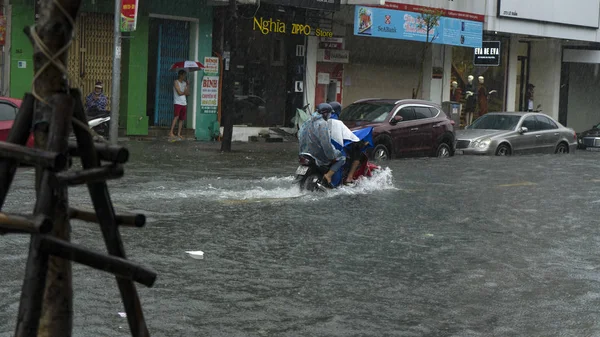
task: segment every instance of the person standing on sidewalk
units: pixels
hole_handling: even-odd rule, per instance
[[[182,132],[183,123],[186,119],[187,115],[187,97],[185,97],[190,95],[189,90],[189,84],[186,78],[186,71],[181,69],[178,73],[178,79],[174,81],[173,89],[174,101],[174,117],[169,135],[171,138],[175,138],[174,131],[177,121],[179,121],[179,125],[177,137],[180,139],[182,139],[181,131]]]

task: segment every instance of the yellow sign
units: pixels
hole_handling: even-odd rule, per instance
[[[254,17],[253,30],[259,30],[262,34],[266,35],[270,33],[276,33],[285,34],[288,32],[286,23],[278,19],[274,20],[272,18],[266,19],[262,17],[258,18]],[[295,35],[304,35],[308,36],[312,34],[313,30],[311,26],[303,24],[292,23],[291,26],[290,34]],[[324,30],[318,28],[314,30],[314,35],[318,37],[333,37],[333,32]]]

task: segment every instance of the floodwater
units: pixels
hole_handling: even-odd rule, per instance
[[[216,145],[191,142],[169,143],[128,142],[132,157],[123,179],[109,182],[116,210],[145,213],[149,221],[144,229],[122,228],[128,258],[156,270],[159,276],[153,289],[137,285],[151,336],[600,336],[598,313],[600,295],[598,207],[600,203],[600,153],[580,152],[566,156],[465,157],[392,160],[377,177],[360,185],[323,194],[304,194],[291,184],[296,166],[296,144],[234,144],[235,153],[220,154]],[[129,336],[127,321],[117,314],[124,311],[114,277],[77,264],[74,269],[74,336]],[[28,245],[26,236],[0,236],[0,337],[13,336]],[[33,210],[33,171],[20,171],[3,211],[23,213]],[[91,224],[73,221],[73,241],[105,252],[99,230]],[[81,207],[90,207],[86,188],[70,189],[71,204]],[[186,250],[203,250],[203,261],[186,256]]]

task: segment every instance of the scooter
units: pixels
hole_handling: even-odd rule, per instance
[[[314,157],[308,153],[301,153],[299,156],[299,166],[296,171],[296,178],[294,183],[299,185],[300,189],[312,192],[315,191],[325,191],[328,189],[323,183],[325,172],[326,174],[331,165],[321,166],[317,165]],[[361,152],[360,164],[354,175],[353,179],[357,179],[361,177],[372,177],[374,171],[380,169],[380,167],[368,161],[368,158],[365,152]],[[341,179],[335,179],[331,181],[334,188],[339,187],[346,179],[349,173],[350,167],[352,163],[347,161],[341,169],[342,172]]]
[[[96,109],[92,109],[87,112],[88,120],[88,124],[90,128],[99,135],[105,138],[109,137],[109,127],[111,117],[110,112],[106,111],[101,111]]]

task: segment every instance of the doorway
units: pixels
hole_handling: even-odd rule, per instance
[[[530,64],[531,42],[527,41],[519,41],[519,50],[517,68],[517,92],[515,106],[518,107],[518,111],[527,111],[527,103],[526,99],[527,87],[529,83],[530,69]]]
[[[190,59],[190,40],[191,22],[151,17],[149,24],[149,36],[155,37],[153,43],[149,43],[148,64],[147,101],[147,114],[149,117],[150,126],[166,127],[170,127],[174,116],[173,105],[173,81],[177,78],[177,74],[169,70],[172,64]],[[188,96],[188,110],[187,115],[189,120],[193,112],[191,108],[190,96]],[[192,80],[188,74],[188,82]]]

